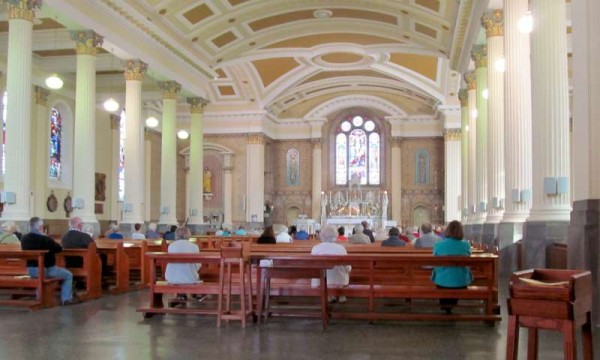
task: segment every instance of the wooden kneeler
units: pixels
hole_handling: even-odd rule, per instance
[[[217,327],[221,327],[221,320],[241,320],[242,327],[246,327],[246,318],[253,313],[253,301],[251,271],[250,264],[245,258],[242,244],[232,242],[221,248],[221,255],[219,275],[219,288],[217,318]],[[232,299],[232,265],[236,265],[238,269],[238,282],[236,285],[240,299],[240,309],[234,312],[231,305]],[[225,309],[223,309],[223,295],[225,295]],[[223,290],[226,285],[226,292]]]

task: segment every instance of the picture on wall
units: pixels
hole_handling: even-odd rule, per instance
[[[287,151],[286,158],[286,180],[287,186],[300,186],[300,174],[299,176],[300,168],[300,153],[296,148],[292,148]]]
[[[105,201],[106,199],[106,174],[100,173],[95,173],[95,201]]]
[[[416,160],[415,164],[416,168],[415,175],[415,184],[425,185],[430,183],[429,182],[430,175],[429,170],[430,160],[429,151],[426,149],[418,149],[416,152]]]

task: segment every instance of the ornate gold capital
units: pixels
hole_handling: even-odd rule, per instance
[[[133,80],[142,81],[143,77],[147,70],[147,64],[139,60],[128,60],[125,70],[125,76],[126,80]]]
[[[485,13],[481,21],[486,33],[486,37],[488,38],[496,36],[503,36],[503,10],[496,9]]]
[[[40,8],[43,0],[5,0],[8,5],[8,19],[20,19],[27,20],[33,22],[35,15],[35,10]]]
[[[467,84],[467,89],[470,90],[475,90],[476,88],[476,75],[474,71],[469,71],[464,74],[464,79]]]
[[[158,85],[161,90],[163,95],[163,99],[177,99],[177,96],[181,89],[181,85],[175,81],[160,81],[159,80]]]
[[[190,112],[193,113],[198,113],[203,114],[205,106],[210,102],[206,99],[201,97],[189,97],[191,98],[187,98],[187,103],[190,104]]]
[[[88,55],[97,56],[98,48],[101,47],[104,37],[91,30],[86,30],[84,31],[70,31],[71,37],[76,43],[75,47],[77,55]]]
[[[448,141],[460,141],[461,139],[461,130],[460,128],[458,129],[444,129],[442,132],[445,140]]]
[[[150,129],[146,127],[144,129],[144,140],[147,141],[151,140],[152,136],[154,132],[155,131]]]
[[[468,90],[466,89],[460,89],[458,95],[461,105],[461,107],[467,107],[468,105]]]
[[[248,134],[247,140],[247,144],[264,144],[265,140],[264,135],[263,133],[250,133],[252,134]]]
[[[471,56],[475,63],[475,67],[478,68],[487,67],[487,46],[485,45],[474,45],[471,54]]]
[[[47,106],[47,100],[50,92],[47,90],[38,86],[35,86],[34,88],[36,104],[44,106]]]
[[[322,147],[322,139],[320,138],[313,138],[312,137],[311,142],[313,146],[313,149],[321,149]]]
[[[401,147],[402,142],[403,138],[399,136],[394,136],[396,137],[391,137],[390,141],[391,145],[391,147]]]
[[[116,130],[120,129],[120,122],[121,118],[119,115],[111,114],[110,117],[111,125],[111,129]]]

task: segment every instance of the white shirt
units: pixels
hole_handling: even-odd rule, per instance
[[[167,282],[174,284],[187,284],[200,282],[198,272],[202,264],[172,263],[168,263],[165,275]],[[195,244],[192,243],[187,240],[177,240],[169,245],[168,249],[168,253],[199,253],[199,247]]]
[[[132,239],[137,240],[141,240],[145,239],[145,234],[137,232],[133,232],[131,236]]]
[[[286,232],[282,232],[276,235],[276,243],[291,243],[292,241],[292,239],[290,235]]]
[[[344,286],[349,284],[349,274],[351,270],[351,266],[347,265],[345,266],[336,266],[333,268],[327,270],[327,281],[328,285],[340,285]],[[348,255],[345,247],[339,244],[325,242],[314,246],[311,251],[311,255]],[[315,287],[320,285],[320,279],[312,279],[311,286]]]

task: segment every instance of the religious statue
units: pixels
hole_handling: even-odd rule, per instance
[[[209,167],[205,167],[203,175],[203,192],[206,193],[212,193],[212,174],[208,168]]]

